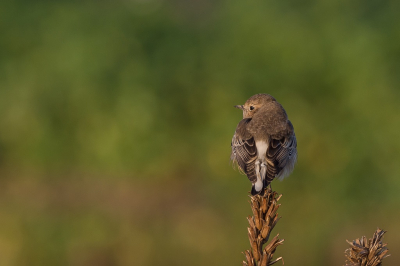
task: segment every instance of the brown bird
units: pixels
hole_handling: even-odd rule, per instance
[[[252,183],[251,195],[261,194],[264,190],[272,181],[276,177],[281,180],[292,172],[297,159],[297,143],[292,123],[288,119],[287,115],[282,105],[277,102],[275,98],[267,94],[256,94],[248,99],[244,105],[236,105],[235,107],[243,110],[243,118],[239,123],[237,127],[231,143],[231,161],[236,162],[240,170],[247,175],[248,178]]]

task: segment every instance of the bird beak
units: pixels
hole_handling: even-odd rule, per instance
[[[243,105],[236,105],[233,107],[243,110],[244,109]]]

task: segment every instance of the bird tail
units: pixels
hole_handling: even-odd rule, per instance
[[[263,194],[264,191],[269,184],[269,183],[266,177],[267,172],[267,168],[266,164],[261,164],[261,166],[256,166],[256,172],[257,180],[256,182],[252,184],[251,194],[254,196],[254,195],[258,195]]]
[[[257,189],[256,191],[255,184],[253,184],[251,190],[251,194],[252,196],[257,195],[261,195],[263,191],[263,188],[262,188],[258,191]]]
[[[252,196],[257,195],[263,195],[264,193],[264,192],[270,184],[271,183],[266,180],[266,179],[263,181],[263,185],[261,189],[259,190],[256,189],[256,185],[254,184],[252,184],[251,194]]]
[[[251,194],[254,196],[255,195],[262,194],[262,193],[264,190],[264,184],[263,180],[260,175],[261,174],[257,173],[257,180],[256,182],[252,184]]]

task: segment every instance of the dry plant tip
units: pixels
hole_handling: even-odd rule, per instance
[[[345,251],[346,257],[346,262],[345,266],[358,266],[362,265],[371,266],[382,266],[382,260],[390,256],[390,254],[387,254],[388,250],[385,243],[382,243],[383,235],[387,232],[378,228],[375,232],[372,238],[367,241],[366,237],[364,236],[358,239],[351,241],[346,240],[350,247]]]
[[[250,250],[245,251],[246,261],[242,265],[253,266],[265,266],[272,265],[280,261],[284,264],[282,257],[280,257],[274,260],[273,257],[277,247],[282,244],[284,240],[279,238],[279,234],[275,236],[263,249],[263,245],[268,242],[271,232],[279,220],[280,218],[277,213],[280,206],[277,202],[281,199],[282,195],[279,195],[269,187],[260,195],[250,196],[250,203],[253,216],[246,217],[249,223],[248,232],[249,241],[251,246]]]

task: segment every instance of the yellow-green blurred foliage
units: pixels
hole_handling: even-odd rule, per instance
[[[0,265],[239,265],[244,257],[241,252],[248,248],[246,216],[250,214],[247,193],[251,186],[246,177],[233,170],[229,162],[231,137],[242,113],[232,107],[259,92],[272,94],[284,106],[296,130],[299,158],[294,173],[283,182],[273,181],[273,188],[283,195],[280,213],[283,217],[275,230],[286,242],[278,251],[288,265],[343,265],[346,240],[372,234],[378,226],[388,231],[385,239],[393,255],[384,265],[398,265],[400,245],[400,32],[399,1],[390,0],[348,1],[243,0],[215,1],[152,0],[102,1],[18,1],[0,2]]]

